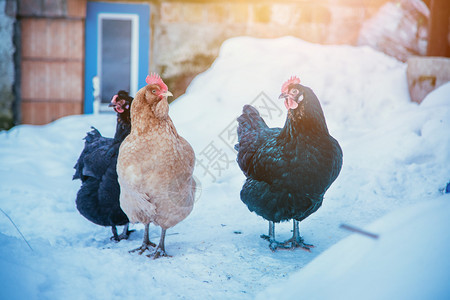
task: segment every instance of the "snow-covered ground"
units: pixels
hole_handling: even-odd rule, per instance
[[[154,260],[127,251],[141,245],[143,230],[141,223],[131,226],[136,230],[128,241],[110,242],[110,229],[94,225],[81,216],[75,208],[75,196],[81,182],[72,180],[73,166],[84,145],[83,138],[93,125],[105,136],[113,136],[115,127],[115,115],[70,116],[44,126],[21,125],[0,134],[0,209],[0,250],[0,299],[240,299],[289,297],[296,298],[336,299],[336,294],[346,299],[366,299],[375,291],[372,298],[399,299],[450,298],[447,282],[450,277],[450,240],[447,232],[450,227],[450,196],[442,192],[450,178],[450,83],[429,94],[421,105],[410,102],[406,82],[406,65],[371,49],[346,46],[320,46],[289,37],[271,40],[241,37],[225,41],[219,57],[209,70],[195,78],[185,95],[172,103],[170,114],[179,131],[194,147],[198,161],[195,174],[200,185],[194,210],[188,218],[167,232],[166,249],[173,257]],[[267,222],[249,211],[238,197],[244,178],[235,161],[234,151],[236,119],[244,104],[254,103],[270,126],[283,126],[286,114],[283,103],[277,100],[282,83],[292,75],[298,75],[304,84],[313,88],[322,104],[330,132],[340,143],[344,152],[344,164],[340,175],[327,193],[322,207],[299,225],[305,241],[316,246],[311,253],[300,250],[271,252],[266,241],[258,237],[267,231]],[[359,227],[379,235],[377,241],[339,228],[342,223]],[[290,237],[291,223],[282,223],[275,227],[280,240]],[[151,226],[150,233],[153,242],[159,239],[159,228]]]
[[[258,299],[277,299],[279,295],[283,295],[286,299],[296,299],[298,294],[307,299],[448,299],[450,294],[450,285],[448,284],[450,261],[447,257],[450,243],[450,235],[448,235],[450,207],[449,196],[439,201],[423,202],[404,209],[398,209],[370,225],[368,228],[379,235],[379,239],[370,239],[364,236],[356,235],[350,237],[333,246],[304,268],[290,277],[288,281],[279,285],[274,285],[259,295]]]

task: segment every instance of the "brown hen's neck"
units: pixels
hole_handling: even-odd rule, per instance
[[[133,104],[131,112],[131,130],[136,132],[140,134],[143,134],[157,130],[168,128],[173,132],[177,134],[176,130],[171,119],[168,114],[169,106],[167,100],[164,99],[152,105],[147,104],[142,101],[135,101]]]

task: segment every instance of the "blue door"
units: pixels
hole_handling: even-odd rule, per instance
[[[146,84],[145,79],[148,73],[149,57],[149,44],[150,8],[148,4],[126,4],[95,2],[87,2],[85,45],[85,92],[84,113],[91,113],[98,111],[112,111],[107,107],[112,97],[120,90],[127,90],[132,97],[142,87]]]

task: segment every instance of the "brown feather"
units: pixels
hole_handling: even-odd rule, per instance
[[[172,227],[187,217],[193,209],[195,186],[195,182],[192,176],[195,162],[195,154],[189,143],[177,133],[175,126],[168,114],[169,106],[166,97],[160,97],[161,93],[166,92],[157,85],[151,84],[138,91],[132,104],[131,111],[131,119],[132,127],[131,132],[123,142],[120,148],[117,166],[118,179],[121,187],[120,203],[121,207],[132,223],[139,222],[146,224],[153,223],[165,229]]]

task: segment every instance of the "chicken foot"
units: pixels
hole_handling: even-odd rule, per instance
[[[269,248],[274,252],[277,248],[282,247],[284,247],[283,244],[275,240],[275,226],[274,222],[270,221],[269,222],[269,234],[267,235],[261,235],[260,237],[268,241],[269,241]]]
[[[146,256],[151,257],[154,259],[156,259],[160,257],[172,257],[166,253],[165,250],[165,241],[166,229],[161,228],[161,235],[159,244],[156,249],[154,253]]]
[[[137,251],[139,255],[140,255],[147,250],[151,250],[149,248],[149,246],[154,247],[156,247],[156,244],[152,243],[149,239],[149,224],[145,224],[144,240],[141,246],[135,249],[129,251],[130,253],[135,252]]]
[[[310,252],[312,247],[313,249],[314,247],[313,245],[304,243],[304,239],[300,236],[299,231],[299,221],[295,220],[293,220],[293,236],[289,239],[282,243],[282,248],[287,249],[291,249],[300,248],[303,250]]]
[[[113,235],[110,239],[115,241],[118,242],[121,240],[126,239],[128,239],[130,234],[136,230],[129,230],[129,223],[127,223],[124,227],[123,232],[119,235],[118,235],[116,226],[112,226],[111,228]]]

